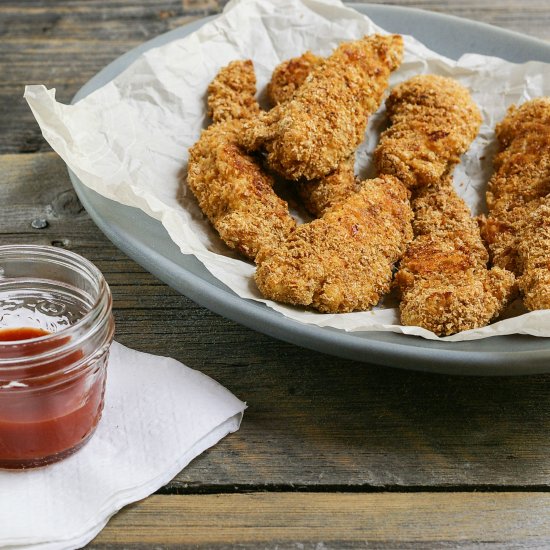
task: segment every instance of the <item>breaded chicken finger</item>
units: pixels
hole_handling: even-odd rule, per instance
[[[434,75],[419,75],[395,87],[386,101],[386,110],[392,125],[382,134],[374,156],[376,164],[380,173],[391,174],[397,177],[410,189],[427,185],[438,185],[439,182],[459,160],[477,134],[481,121],[481,115],[467,90],[457,82],[451,79]]]
[[[357,192],[360,186],[354,172],[355,158],[355,152],[349,158],[342,161],[335,170],[326,176],[308,181],[303,178],[296,183],[296,188],[305,208],[313,215],[317,217],[321,216],[325,210],[348,197],[352,193]],[[274,69],[271,80],[268,86],[268,97],[272,105],[277,105],[286,101],[290,100],[306,79],[313,69],[322,63],[324,58],[315,55],[308,51],[301,56],[284,61]]]
[[[355,177],[355,154],[343,161],[339,165],[333,172],[326,176],[309,181],[303,180],[296,182],[296,188],[304,206],[313,216],[318,217],[322,216],[324,212],[339,203],[345,200],[351,195],[359,191],[361,187],[361,182]]]
[[[187,184],[196,197],[201,208],[226,244],[253,260],[262,246],[277,246],[297,226],[289,213],[287,203],[279,198],[272,189],[273,181],[262,169],[257,159],[243,151],[238,144],[244,119],[259,111],[254,99],[255,89],[255,77],[251,61],[235,61],[222,69],[209,88],[208,102],[210,114],[215,123],[203,131],[197,143],[190,148],[187,176]]]
[[[323,57],[317,56],[309,51],[307,51],[300,56],[286,60],[279,64],[274,70],[270,81],[267,87],[267,96],[270,103],[275,106],[290,100],[302,85],[314,68],[318,66],[324,61]]]
[[[240,120],[258,115],[261,110],[255,98],[256,90],[256,80],[252,60],[238,60],[230,63],[221,69],[209,86],[207,92],[207,100],[208,114],[214,123],[229,120]]]
[[[422,188],[412,203],[415,218],[413,224],[415,238],[402,259],[396,279],[402,298],[400,305],[401,322],[406,325],[420,326],[442,336],[484,326],[500,314],[514,294],[514,275],[508,271],[497,267],[487,270],[488,255],[480,236],[479,229],[463,200],[456,193],[448,178],[439,185]]]
[[[402,36],[394,35],[385,36],[373,35],[354,42],[341,44],[331,56],[315,67],[291,99],[260,116],[259,120],[251,120],[246,123],[242,144],[249,150],[263,149],[267,154],[267,162],[270,168],[285,178],[293,180],[304,178],[309,180],[325,176],[335,170],[341,162],[350,156],[363,139],[368,116],[377,109],[387,86],[390,73],[400,65],[403,51]]]
[[[486,199],[490,213],[497,216],[514,208],[544,197],[550,193],[550,97],[543,97],[529,101],[518,107],[512,107],[506,117],[496,126],[496,135],[501,149],[494,159],[495,172],[489,183]]]
[[[410,221],[412,216],[408,199],[408,192],[398,180],[390,176],[386,176],[363,182],[361,190],[325,212],[323,217],[298,227],[277,249],[263,248],[257,256],[256,284],[263,295],[267,298],[296,305],[309,306],[323,312],[337,313],[371,309],[390,288],[393,266],[403,253],[412,236]]]
[[[421,75],[399,85],[391,92],[386,103],[388,114],[392,124],[382,135],[375,157],[380,172],[393,174],[416,192],[411,205],[415,216],[413,223],[415,238],[402,259],[395,279],[401,293],[400,311],[402,324],[423,327],[439,335],[448,335],[486,325],[500,313],[513,292],[514,278],[512,274],[498,268],[487,271],[488,255],[483,245],[478,228],[463,200],[456,194],[449,174],[476,135],[481,122],[481,115],[466,89],[451,79],[430,75]]]
[[[512,107],[505,118],[495,129],[501,150],[494,158],[495,172],[489,183],[487,194],[489,215],[483,228],[483,235],[489,247],[494,264],[514,271],[518,277],[518,284],[526,306],[529,310],[550,309],[550,98],[544,97],[529,101],[518,107]]]

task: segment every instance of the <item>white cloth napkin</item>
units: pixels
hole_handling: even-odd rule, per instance
[[[114,513],[127,504],[144,498],[165,484],[194,458],[229,433],[238,430],[246,405],[212,379],[169,358],[154,356],[129,349],[113,342],[108,368],[108,377],[103,417],[95,434],[85,447],[68,459],[44,468],[16,472],[0,471],[0,548],[54,550],[81,547],[95,537]]]

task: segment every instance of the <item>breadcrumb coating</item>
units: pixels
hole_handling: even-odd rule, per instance
[[[297,190],[304,206],[313,216],[320,217],[326,209],[348,197],[351,193],[359,191],[360,185],[354,174],[355,154],[352,154],[349,158],[342,161],[333,172],[323,177],[308,181],[304,179],[297,182]],[[304,82],[312,70],[325,59],[308,51],[301,56],[284,61],[274,69],[271,80],[267,87],[269,100],[274,105],[290,100],[296,91]]]
[[[415,192],[412,207],[414,214],[413,226],[415,238],[403,257],[395,280],[401,294],[400,312],[402,324],[423,327],[441,336],[484,326],[500,314],[514,292],[514,275],[500,268],[487,269],[488,254],[482,242],[478,225],[471,217],[468,207],[455,191],[449,174],[478,132],[481,122],[481,116],[467,89],[451,79],[433,75],[420,75],[395,87],[386,101],[386,107],[391,125],[382,135],[375,153],[375,161],[380,172],[392,174]]]
[[[411,204],[414,213],[413,226],[414,235],[417,236],[433,234],[437,235],[452,234],[460,235],[468,246],[470,257],[480,266],[487,266],[489,256],[481,238],[478,224],[472,216],[469,208],[463,199],[457,194],[450,177],[440,181],[438,186],[423,187],[417,190]]]
[[[441,180],[459,160],[477,134],[482,120],[479,110],[473,101],[467,89],[452,79],[434,75],[420,75],[400,84],[393,89],[386,101],[386,109],[391,125],[381,136],[374,157],[379,172],[396,176],[409,188],[438,184]]]
[[[544,201],[543,197],[501,212],[496,218],[491,213],[486,217],[481,215],[481,234],[490,252],[490,256],[493,264],[513,272],[517,275],[521,274],[520,262],[517,250],[523,234],[527,229],[527,222],[530,216]]]
[[[519,107],[511,106],[506,117],[496,126],[496,135],[501,149],[494,159],[495,172],[489,183],[486,198],[491,216],[499,218],[502,213],[550,194],[550,96],[528,101]]]
[[[550,196],[547,196],[541,204],[526,217],[525,224],[518,245],[518,252],[519,264],[522,275],[518,279],[519,288],[522,293],[525,306],[530,310],[550,309]]]
[[[300,180],[297,184],[297,190],[304,206],[313,216],[320,217],[326,210],[344,200],[352,194],[360,190],[361,184],[355,176],[354,168],[355,162],[355,154],[341,162],[334,172],[324,177],[309,181],[305,180]]]
[[[209,104],[212,109],[213,120],[219,120],[203,131],[197,143],[190,148],[187,175],[187,184],[197,199],[200,207],[209,219],[225,243],[251,259],[255,258],[260,248],[278,246],[295,227],[296,223],[289,213],[287,203],[278,197],[272,189],[273,179],[263,171],[258,160],[241,149],[238,143],[242,130],[243,120],[238,118],[251,116],[255,110],[237,107],[246,105],[248,101],[234,102],[236,97],[253,97],[255,91],[249,86],[255,79],[252,63],[246,61],[235,61],[221,71],[210,88]],[[229,75],[240,75],[231,85],[230,93],[220,82],[227,82]]]
[[[485,326],[498,316],[514,295],[515,289],[513,273],[497,267],[487,270],[488,254],[482,242],[476,222],[472,219],[465,203],[456,193],[450,180],[444,180],[439,187],[425,187],[419,191],[419,196],[412,201],[412,207],[415,214],[414,222],[415,238],[402,259],[396,279],[402,298],[400,305],[401,322],[406,325],[421,326],[441,336],[450,335],[461,331]]]
[[[500,149],[494,160],[495,172],[489,183],[487,194],[489,214],[483,225],[483,235],[489,247],[494,264],[514,271],[518,277],[518,285],[527,308],[533,310],[550,308],[550,209],[550,98],[544,97],[529,101],[518,107],[510,108],[505,118],[495,127]]]
[[[208,88],[207,97],[208,114],[214,123],[229,120],[234,120],[248,118],[259,114],[260,108],[255,98],[256,90],[256,79],[252,60],[238,60],[230,63],[220,70]]]
[[[314,55],[311,51],[307,51],[299,57],[292,58],[281,63],[274,69],[271,79],[267,87],[267,95],[268,99],[273,106],[283,103],[291,99],[294,94],[303,83],[314,68],[324,61],[324,58]]]
[[[408,199],[408,192],[398,180],[389,175],[363,182],[360,191],[326,211],[323,217],[298,227],[278,248],[272,249],[263,248],[257,257],[256,285],[266,298],[296,305],[309,306],[322,312],[335,313],[371,309],[390,288],[393,265],[401,256],[412,237],[411,220],[412,215]]]
[[[341,44],[332,55],[315,67],[292,98],[259,117],[246,123],[242,143],[249,150],[263,149],[267,154],[267,166],[284,177],[291,180],[322,178],[334,171],[343,160],[349,158],[364,137],[368,116],[377,109],[387,86],[390,73],[400,64],[403,52],[402,36],[396,35],[382,36],[373,34],[357,41]]]

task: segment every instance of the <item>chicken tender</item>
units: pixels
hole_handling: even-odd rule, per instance
[[[297,184],[297,190],[304,206],[314,217],[321,217],[326,210],[348,198],[352,194],[357,192],[361,189],[361,184],[356,177],[354,171],[355,159],[355,155],[341,162],[339,166],[329,175],[309,181],[305,180],[300,180]]]
[[[187,176],[187,184],[197,199],[200,206],[226,244],[253,260],[260,248],[278,246],[296,226],[294,219],[289,215],[287,203],[278,197],[272,189],[273,179],[263,171],[258,160],[241,149],[238,144],[244,118],[252,115],[257,110],[245,107],[255,92],[255,77],[252,64],[246,61],[237,61],[222,70],[209,88],[208,102],[213,120],[218,121],[202,132],[200,139],[190,148]],[[230,75],[241,75],[228,86]]]
[[[511,271],[518,275],[521,273],[519,254],[519,245],[527,228],[527,222],[533,213],[545,202],[543,197],[501,212],[496,218],[492,213],[487,217],[481,215],[481,228],[482,236],[489,249],[493,264]]]
[[[400,65],[403,51],[402,36],[394,35],[385,36],[373,35],[354,42],[341,44],[332,55],[315,67],[292,98],[257,118],[246,122],[242,142],[245,148],[252,151],[261,149],[266,152],[268,166],[283,177],[292,180],[321,178],[333,172],[343,160],[348,159],[363,139],[368,116],[377,109],[387,86],[390,73]]]
[[[390,290],[393,266],[403,253],[407,244],[412,239],[411,220],[412,215],[408,199],[408,192],[398,180],[390,176],[385,176],[363,182],[360,191],[326,211],[323,217],[298,227],[277,249],[262,248],[257,257],[256,283],[262,294],[267,298],[296,305],[309,306],[323,312],[337,313],[368,309],[377,304],[383,294]]]
[[[320,217],[325,210],[347,198],[350,194],[358,191],[360,186],[354,174],[355,154],[352,154],[349,158],[342,161],[335,170],[326,176],[309,181],[303,179],[297,182],[297,190],[304,206],[314,217]],[[308,51],[303,55],[283,62],[277,66],[273,72],[271,80],[268,86],[268,98],[273,105],[277,105],[291,99],[294,94],[304,82],[313,69],[325,59],[315,55]]]
[[[414,191],[412,206],[414,214],[413,227],[415,238],[402,259],[395,281],[401,292],[400,312],[402,324],[423,327],[439,335],[448,335],[486,325],[502,311],[514,291],[514,278],[512,274],[499,268],[487,270],[488,254],[483,244],[477,223],[472,219],[468,207],[455,191],[449,174],[476,135],[481,123],[481,114],[466,89],[453,80],[433,75],[422,75],[411,79],[395,87],[386,101],[387,112],[392,124],[382,135],[374,156],[380,172],[392,174]]]
[[[256,91],[256,79],[252,60],[237,60],[222,68],[209,86],[207,93],[207,100],[208,114],[214,123],[229,120],[237,120],[259,115],[260,109],[255,97]]]
[[[281,63],[274,69],[271,79],[267,87],[267,96],[269,101],[274,106],[285,102],[291,99],[295,93],[301,86],[312,71],[316,67],[324,61],[324,57],[316,56],[312,52],[308,51],[298,57],[292,58]]]
[[[420,326],[440,335],[449,335],[461,331],[485,326],[498,316],[513,296],[515,290],[513,273],[497,267],[487,270],[488,254],[482,242],[477,224],[472,218],[464,201],[457,194],[448,178],[438,186],[423,187],[411,204],[416,217],[413,222],[415,239],[404,255],[396,279],[402,298],[400,306],[401,322],[406,325]]]
[[[528,101],[519,107],[512,107],[506,117],[496,126],[496,135],[501,149],[494,159],[495,172],[489,183],[486,197],[490,215],[497,218],[503,213],[534,200],[544,197],[550,193],[550,96]]]
[[[522,294],[525,306],[530,310],[550,309],[550,196],[548,196],[526,217],[524,227],[518,245],[519,268],[522,274],[517,281]]]
[[[374,156],[379,173],[396,175],[408,188],[437,184],[459,161],[461,156],[467,149],[479,130],[481,119],[479,110],[471,98],[468,90],[452,79],[434,75],[420,75],[400,84],[393,89],[386,101],[386,110],[392,125],[382,134]]]
[[[495,172],[489,183],[487,194],[489,215],[483,226],[483,235],[489,247],[494,264],[514,271],[518,277],[518,284],[527,308],[533,310],[550,308],[550,206],[550,98],[544,97],[529,101],[518,107],[512,107],[505,118],[495,129],[501,150],[494,158]]]

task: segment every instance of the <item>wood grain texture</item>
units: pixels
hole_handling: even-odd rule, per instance
[[[57,98],[63,102],[68,103],[79,88],[108,63],[135,46],[160,34],[203,16],[218,13],[227,2],[223,0],[182,0],[145,1],[120,0],[113,2],[81,0],[43,2],[36,0],[21,2],[0,2],[0,73],[2,77],[0,84],[0,153],[26,153],[50,150],[22,97],[25,84],[43,84],[57,89]],[[509,0],[495,4],[491,2],[426,0],[418,2],[410,0],[374,2],[426,9],[473,19],[518,31],[550,41],[550,11],[546,0]]]
[[[459,378],[414,373],[370,366],[305,350],[251,331],[194,304],[151,276],[108,242],[82,209],[67,177],[65,165],[54,152],[28,155],[0,155],[0,243],[37,243],[64,246],[88,257],[103,271],[113,291],[118,340],[132,348],[173,357],[212,376],[249,404],[241,430],[198,458],[169,484],[165,490],[183,492],[311,488],[367,490],[374,488],[550,486],[550,376],[493,379]],[[31,227],[32,219],[45,218],[49,226],[39,231]]]
[[[117,250],[94,225],[74,194],[64,163],[48,147],[22,96],[24,83],[41,83],[57,88],[58,98],[66,103],[87,80],[110,61],[140,43],[199,17],[220,11],[224,0],[50,0],[0,3],[0,243],[42,243],[69,248],[89,258],[104,272],[113,292],[118,341],[133,348],[175,358],[210,375],[249,404],[241,429],[196,459],[157,495],[121,512],[90,548],[312,548],[440,548],[458,547],[549,548],[550,472],[550,375],[521,378],[464,378],[416,373],[366,365],[313,352],[264,336],[212,313],[169,288]],[[491,23],[550,40],[550,13],[547,0],[506,0],[497,4],[476,1],[400,0],[381,3],[429,9]],[[46,229],[32,229],[35,218],[48,221]]]
[[[121,548],[125,545],[168,548],[211,547],[242,545],[250,547],[275,548],[304,545],[317,548],[370,547],[408,548],[413,547],[446,548],[469,544],[519,548],[532,547],[545,548],[550,544],[550,518],[547,512],[550,505],[550,496],[524,493],[386,494],[375,495],[280,493],[276,494],[185,496],[154,496],[121,512],[90,545],[89,549]]]
[[[369,0],[369,3],[400,6],[428,10],[473,20],[505,28],[526,34],[545,40],[550,40],[550,12],[547,0],[531,0],[524,2],[520,0],[506,0],[495,2],[488,0],[463,0],[459,1],[445,0]]]

